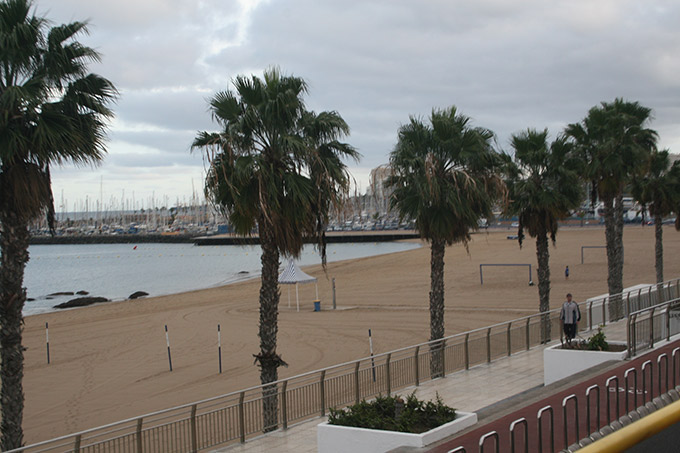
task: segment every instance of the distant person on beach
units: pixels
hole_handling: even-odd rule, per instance
[[[569,269],[568,264],[565,268],[565,279],[568,280],[569,278]]]
[[[577,331],[577,325],[581,317],[579,308],[576,302],[572,301],[572,294],[568,293],[566,296],[567,300],[563,304],[560,315],[560,318],[563,324],[563,329],[568,345],[574,339]]]

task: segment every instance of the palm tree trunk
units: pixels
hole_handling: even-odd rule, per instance
[[[22,383],[24,358],[23,354],[22,337],[23,326],[22,309],[26,299],[26,293],[23,287],[24,268],[29,258],[28,250],[29,236],[27,223],[20,217],[11,212],[0,212],[0,223],[2,230],[0,237],[0,352],[1,356],[0,377],[2,382],[0,393],[2,420],[1,426],[3,451],[14,449],[23,446],[23,433],[22,426],[24,402],[24,396]]]
[[[622,311],[622,300],[620,296],[622,288],[623,245],[618,241],[622,240],[622,234],[619,234],[619,230],[617,217],[619,209],[621,212],[621,222],[620,233],[622,233],[622,205],[616,208],[614,198],[603,198],[604,209],[606,246],[608,266],[608,289],[610,297],[609,302],[609,317],[611,321],[619,320],[623,316]]]
[[[441,340],[444,336],[444,259],[446,242],[441,239],[433,239],[431,245],[431,290],[429,295],[430,299],[430,324],[431,330],[430,341]],[[430,365],[432,378],[440,377],[444,375],[444,346],[443,342],[436,342],[431,345],[431,361]]]
[[[550,309],[550,280],[549,257],[549,246],[547,233],[544,229],[536,236],[536,248],[538,268],[539,309],[541,313],[547,313]],[[551,331],[550,316],[546,314],[541,317],[541,343],[548,343],[551,338]]]
[[[613,281],[614,285],[611,289],[610,293],[615,295],[614,299],[618,314],[617,320],[625,316],[622,297],[623,289],[623,276],[624,254],[623,235],[624,221],[623,198],[623,187],[621,187],[614,203],[614,217],[616,237],[616,244],[615,273]]]
[[[268,432],[278,428],[278,388],[276,384],[266,385],[278,380],[278,367],[285,364],[276,352],[278,325],[278,307],[280,296],[278,284],[279,252],[264,220],[260,218],[259,230],[262,252],[261,261],[262,267],[260,297],[260,318],[259,323],[260,353],[255,356],[261,370],[260,378],[263,389],[263,431]]]
[[[658,214],[654,216],[655,232],[655,259],[656,279],[657,283],[661,283],[664,281],[663,262],[663,252],[662,229],[662,216]]]

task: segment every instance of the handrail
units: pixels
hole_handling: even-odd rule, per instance
[[[632,312],[631,312],[629,316],[638,315],[642,314],[648,311],[654,311],[658,309],[668,308],[671,304],[679,303],[680,301],[680,297],[652,306],[648,307]]]
[[[653,347],[655,341],[662,340],[670,341],[671,334],[670,311],[672,307],[677,307],[680,302],[680,293],[679,297],[631,312],[627,318],[627,341],[628,357],[632,357],[637,354],[638,346],[644,349]],[[664,325],[659,329],[655,327],[655,321],[661,318],[665,320]],[[641,334],[637,335],[640,328],[642,330]],[[646,335],[645,329],[649,330]],[[648,327],[644,325],[648,322]],[[665,336],[663,333],[665,327]]]
[[[71,434],[29,445],[12,451],[13,452],[22,452],[58,442],[83,438],[87,435],[105,436],[107,432],[101,432],[112,428],[116,431],[126,429],[134,430],[133,424],[137,425],[138,434],[141,422],[146,422],[145,430],[152,430],[158,428],[158,421],[174,417],[181,417],[181,422],[188,422],[195,423],[197,406],[209,404],[222,410],[237,407],[242,410],[244,404],[251,404],[261,400],[261,397],[252,396],[253,392],[260,392],[264,385],[256,385],[248,388],[177,406],[153,412]],[[457,334],[452,335],[441,339],[410,346],[372,356],[374,360],[383,358],[387,360],[378,366],[385,367],[385,378],[390,379],[390,362],[409,359],[398,354],[410,352],[409,358],[413,359],[412,353],[414,349],[418,351],[434,344],[445,342],[446,347],[459,347],[464,344],[466,345],[466,361],[464,369],[468,368],[471,362],[476,364],[481,362],[470,360],[467,344],[473,340],[469,337],[475,334],[482,333],[487,337],[493,329],[504,327],[508,331],[502,330],[500,334],[508,338],[509,330],[513,323],[520,329],[526,329],[527,341],[527,348],[540,342],[529,341],[529,325],[533,318],[543,319],[547,314],[552,323],[555,319],[551,316],[559,313],[560,309],[554,309],[547,312],[538,313]],[[369,363],[370,357],[360,359],[339,364],[283,379],[267,384],[269,386],[285,385],[289,392],[294,385],[299,385],[305,380],[323,373],[328,380],[334,371],[346,371],[345,375],[353,374],[357,380],[361,364]],[[595,304],[602,304],[604,316],[605,306],[611,298],[633,293],[633,291],[625,291],[620,294],[593,299],[579,303],[580,307],[591,306]],[[674,279],[660,284],[664,286],[674,284],[676,288],[680,288],[680,279]],[[407,385],[412,385],[415,381],[410,377],[406,377]],[[381,390],[375,387],[369,390],[368,396],[376,393],[369,393]],[[309,418],[311,414],[301,414],[297,419]],[[492,359],[487,343],[487,361]],[[391,391],[392,382],[387,380],[387,390]],[[659,284],[653,284],[649,291],[656,290]],[[678,298],[660,305],[668,305],[680,299]],[[108,441],[122,438],[120,436],[104,439]],[[422,377],[416,372],[414,378],[420,381]],[[360,397],[358,386],[355,390],[356,398]],[[418,367],[418,356],[415,355],[415,366]],[[245,440],[244,433],[241,431],[241,442]],[[200,411],[204,413],[207,408],[201,406]],[[494,353],[493,358],[500,357],[499,353]],[[314,414],[318,415],[320,410],[314,409]],[[403,381],[396,387],[403,387]],[[508,353],[512,350],[508,344]],[[522,325],[521,321],[525,321],[526,326]],[[190,408],[191,416],[187,415]],[[228,439],[218,443],[228,442]],[[248,392],[248,399],[244,398]],[[430,350],[425,354],[431,354]],[[124,424],[130,424],[127,428]],[[639,312],[649,309],[638,310]],[[462,341],[453,342],[458,339]],[[124,434],[128,436],[132,434]]]

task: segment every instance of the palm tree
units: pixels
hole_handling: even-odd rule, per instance
[[[265,70],[263,78],[238,76],[233,82],[235,91],[218,92],[210,101],[210,111],[223,130],[213,133],[199,132],[191,148],[205,150],[210,164],[205,186],[206,194],[227,216],[238,234],[248,235],[257,227],[262,251],[259,330],[260,352],[254,356],[261,370],[261,382],[263,386],[263,414],[265,431],[276,430],[278,401],[276,384],[266,385],[278,380],[278,368],[286,364],[276,350],[277,342],[279,297],[278,276],[280,256],[299,256],[305,239],[314,237],[320,245],[322,260],[325,264],[324,232],[328,223],[328,208],[340,199],[341,194],[349,188],[349,174],[341,159],[347,157],[358,159],[359,155],[351,146],[338,140],[349,134],[349,128],[337,112],[314,113],[306,111],[303,99],[308,87],[302,78],[282,75],[277,68]]]
[[[558,220],[568,217],[571,211],[579,206],[582,198],[582,187],[577,170],[577,163],[569,154],[570,146],[562,136],[548,145],[548,129],[540,132],[534,129],[528,129],[512,136],[511,143],[514,150],[514,162],[509,155],[504,155],[506,179],[509,201],[506,210],[509,214],[518,215],[519,219],[518,241],[521,248],[524,238],[524,231],[536,239],[536,249],[538,268],[539,310],[544,313],[550,311],[550,278],[548,237],[555,244],[558,227]],[[551,334],[550,318],[546,315],[542,318],[541,329],[541,342],[550,342]]]
[[[0,366],[2,419],[2,450],[19,448],[23,443],[22,423],[24,400],[22,384],[23,371],[22,310],[26,297],[23,281],[24,269],[28,260],[29,222],[43,213],[47,213],[49,225],[53,228],[54,213],[50,177],[50,165],[68,162],[79,164],[99,162],[105,153],[103,145],[106,120],[113,114],[107,106],[116,96],[115,88],[108,80],[87,72],[87,62],[99,60],[98,53],[76,41],[76,37],[86,31],[86,23],[78,22],[50,27],[45,18],[34,16],[31,0],[7,0],[0,3],[0,125],[0,247],[1,253],[0,274],[0,351],[2,362]]]
[[[633,196],[642,205],[643,209],[648,209],[650,216],[654,219],[655,231],[655,263],[657,283],[662,283],[664,279],[663,272],[663,256],[662,225],[663,217],[680,211],[680,161],[675,162],[670,167],[669,154],[667,150],[652,152],[649,156],[645,173],[633,179],[632,190]]]
[[[582,122],[568,125],[565,131],[576,145],[577,152],[585,164],[584,178],[592,184],[591,200],[594,204],[597,197],[603,202],[604,208],[606,246],[608,263],[608,289],[611,296],[609,307],[610,320],[620,319],[623,315],[622,297],[618,296],[623,292],[623,191],[635,173],[640,171],[641,163],[647,161],[647,155],[656,147],[657,133],[653,130],[646,127],[651,117],[651,110],[635,102],[630,102],[617,98],[611,103],[603,103],[590,109],[587,116]]]
[[[430,342],[444,338],[444,258],[446,245],[461,242],[467,247],[471,230],[476,229],[481,218],[490,216],[493,202],[502,189],[502,181],[494,173],[499,158],[491,145],[493,133],[487,129],[471,127],[469,118],[459,113],[454,106],[443,110],[433,110],[429,125],[414,117],[398,130],[398,142],[390,156],[391,175],[385,183],[392,190],[391,206],[397,209],[401,217],[413,220],[422,238],[430,242],[431,247]],[[442,343],[432,344],[431,377],[441,376],[443,372]]]

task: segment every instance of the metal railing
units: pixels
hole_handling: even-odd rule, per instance
[[[680,354],[680,346],[672,349],[670,361],[667,352],[660,352],[637,367],[631,367],[622,374],[618,373],[611,376],[602,383],[592,385],[583,392],[569,394],[562,399],[560,407],[546,406],[538,410],[535,417],[521,417],[507,424],[507,429],[497,429],[479,436],[479,451],[483,451],[484,447],[493,447],[492,452],[507,451],[517,452],[526,451],[550,451],[573,452],[650,413],[680,399]],[[447,453],[465,453],[465,446],[458,446]],[[658,378],[637,380],[638,373],[644,377],[647,373]],[[628,379],[631,375],[636,375],[634,382]],[[463,444],[473,445],[473,440],[469,440]],[[515,435],[520,426],[522,435]],[[586,437],[581,438],[580,432],[586,433]],[[494,442],[486,441],[493,437]]]
[[[628,356],[633,357],[639,352],[654,348],[655,343],[663,340],[670,341],[670,337],[680,333],[680,298],[676,298],[657,305],[632,312],[627,319],[627,338]]]
[[[588,315],[588,330],[591,330],[599,325],[605,325],[613,320],[610,318],[609,299],[614,299],[621,302],[623,310],[622,317],[626,317],[634,312],[643,310],[675,299],[680,298],[680,279],[674,279],[662,283],[652,284],[632,290],[625,291],[620,295],[611,296],[604,298],[591,299],[584,303],[586,307]]]
[[[225,444],[244,442],[249,438],[279,428],[287,429],[290,425],[326,414],[328,408],[340,407],[411,386],[417,386],[435,376],[440,377],[522,351],[546,342],[541,333],[542,319],[549,325],[550,338],[561,338],[560,309],[544,312],[447,337],[441,340],[408,347],[284,379],[271,384],[276,388],[276,423],[264,424],[262,385],[122,421],[23,447],[11,452],[135,452],[194,452]],[[664,291],[650,290],[630,292],[580,303],[583,330],[589,330],[610,320],[608,306],[611,299],[624,302],[626,313],[666,302],[666,297],[678,298],[680,278],[663,284]]]

